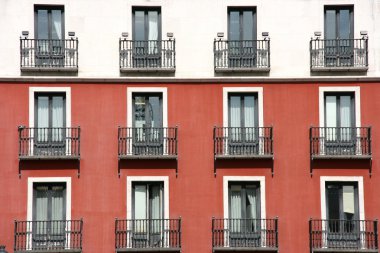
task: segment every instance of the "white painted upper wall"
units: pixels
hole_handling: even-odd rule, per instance
[[[132,6],[161,6],[162,28],[162,38],[166,39],[166,32],[173,32],[176,40],[176,67],[175,78],[210,78],[215,76],[213,61],[213,41],[216,36],[217,32],[223,32],[227,37],[227,6],[257,6],[257,38],[261,39],[262,31],[269,32],[271,43],[271,69],[268,77],[290,78],[295,77],[310,77],[309,41],[315,31],[324,31],[324,5],[354,5],[354,24],[355,38],[360,38],[360,30],[368,31],[369,39],[369,71],[364,75],[372,77],[380,75],[380,0],[0,0],[0,77],[21,77],[19,39],[22,31],[26,29],[30,33],[29,38],[34,38],[34,4],[42,4],[46,5],[55,4],[64,5],[65,11],[65,31],[75,31],[79,41],[79,68],[78,77],[96,77],[103,78],[120,76],[118,42],[122,32],[132,33]],[[142,72],[137,76],[146,77]],[[334,76],[344,76],[343,72]],[[253,78],[256,74],[250,74]]]

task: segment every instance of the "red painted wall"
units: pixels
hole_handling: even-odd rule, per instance
[[[6,244],[8,252],[13,252],[13,242],[14,220],[25,220],[27,211],[27,177],[68,176],[72,178],[72,219],[84,218],[83,252],[88,253],[114,252],[114,221],[115,217],[126,218],[126,176],[169,175],[170,214],[171,218],[183,217],[182,249],[184,253],[197,252],[201,253],[212,252],[211,235],[211,217],[223,217],[223,176],[266,176],[266,208],[267,218],[279,217],[279,246],[281,252],[309,252],[308,218],[320,218],[320,176],[364,176],[365,217],[369,219],[380,217],[380,176],[379,172],[380,146],[380,83],[342,83],[252,84],[145,84],[132,85],[112,84],[39,84],[1,83],[0,91],[0,244]],[[18,125],[28,125],[29,86],[59,87],[70,86],[72,99],[72,126],[81,126],[81,148],[80,175],[78,179],[75,164],[59,162],[35,162],[23,164],[22,176],[18,177]],[[319,120],[318,96],[320,86],[361,86],[361,126],[372,126],[373,176],[369,177],[369,162],[327,161],[315,164],[314,175],[310,176],[309,130],[310,125],[318,126]],[[127,87],[168,87],[168,126],[179,126],[178,178],[175,174],[175,163],[164,161],[126,161],[121,163],[121,177],[118,176],[117,141],[117,126],[126,126],[127,115]],[[214,178],[213,137],[213,125],[223,126],[222,97],[223,87],[263,87],[264,109],[264,126],[274,125],[274,177],[271,176],[271,162],[253,160],[245,161],[236,160],[217,163],[217,174]]]

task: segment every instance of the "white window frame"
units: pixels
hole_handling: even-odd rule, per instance
[[[238,93],[255,93],[257,94],[258,104],[258,127],[262,127],[264,126],[263,109],[263,87],[224,87],[223,90],[223,127],[229,127],[229,107],[228,98],[229,94]],[[259,149],[260,154],[264,154],[263,146],[264,148],[264,142],[263,144],[260,138]],[[228,147],[229,147],[228,143],[225,144],[227,145],[224,145],[224,151],[222,151],[226,154],[230,154],[229,153]],[[225,136],[226,137],[228,137],[228,131],[224,132]],[[227,138],[226,143],[229,139]]]
[[[42,93],[47,92],[45,93],[56,92],[65,93],[66,95],[66,109],[66,127],[71,127],[71,88],[69,87],[30,87],[29,90],[29,127],[34,127],[34,123],[35,97],[35,93]]]
[[[71,88],[69,87],[30,87],[29,90],[29,127],[33,128],[34,127],[35,115],[35,93],[42,93],[46,92],[47,93],[56,92],[65,93],[66,99],[65,97],[66,109],[66,127],[69,128],[71,127]],[[31,131],[30,134],[32,139],[30,144],[29,155],[32,156],[33,154],[34,142],[33,144],[34,131]],[[70,141],[68,137],[66,140],[66,147],[70,147],[69,143]],[[69,130],[68,132],[68,136],[69,138],[71,133]],[[71,149],[69,149],[69,153],[71,153]]]
[[[126,202],[127,216],[127,220],[131,220],[132,218],[132,196],[133,192],[132,185],[135,182],[163,182],[164,186],[164,192],[163,196],[164,206],[164,219],[169,219],[169,177],[167,176],[127,176],[127,197]],[[129,242],[130,238],[129,236],[127,239],[127,244],[125,245],[133,245]],[[128,226],[131,224],[127,223],[127,230],[131,230],[132,229]],[[169,238],[165,238],[164,240],[169,240]]]
[[[162,95],[162,110],[163,116],[162,120],[163,128],[167,128],[168,126],[168,115],[167,88],[165,87],[130,87],[128,88],[127,89],[127,127],[130,128],[134,125],[132,124],[133,120],[133,115],[134,115],[132,111],[133,105],[133,100],[132,98],[134,93],[161,93]],[[133,155],[132,150],[132,141],[129,141],[129,145],[128,149],[130,152],[126,155]],[[163,154],[167,156],[167,151],[165,147],[167,147],[168,146],[164,144],[164,149]],[[164,131],[164,142],[166,141],[167,141],[165,137],[167,133],[168,132]],[[127,136],[128,138],[132,138],[131,136]]]
[[[325,94],[331,92],[354,92],[355,96],[355,121],[356,127],[360,127],[361,125],[361,121],[360,100],[360,87],[358,86],[352,86],[348,87],[319,87],[319,123],[320,127],[324,127],[325,125]]]
[[[319,87],[319,121],[320,127],[324,127],[325,125],[325,95],[332,92],[336,93],[337,92],[354,92],[355,108],[355,127],[359,127],[361,126],[361,122],[360,99],[360,87],[358,86],[351,86],[349,87]],[[320,131],[320,155],[324,155],[325,154],[324,131]],[[360,143],[357,146],[356,154],[360,155],[361,154]],[[357,130],[357,133],[359,137],[360,135],[360,130]]]
[[[229,183],[232,182],[259,182],[260,186],[260,209],[261,215],[260,219],[266,219],[266,212],[265,183],[265,176],[223,176],[223,202],[224,216],[225,222],[229,222],[225,219],[229,219]],[[229,247],[229,242],[227,233],[225,233],[224,237],[225,247]],[[263,235],[261,245],[263,248],[266,244],[265,239],[265,235]],[[263,230],[264,230],[266,225],[262,223],[261,224]],[[224,224],[225,227],[228,227],[228,224]]]
[[[359,220],[365,220],[364,201],[364,196],[363,177],[361,176],[321,176],[320,179],[321,204],[321,218],[322,220],[326,220],[327,216],[326,203],[326,183],[333,182],[356,182],[358,185],[358,190],[359,212]],[[323,247],[327,247],[327,239],[325,233],[322,239],[322,243]],[[326,231],[325,223],[322,223],[322,231]],[[362,241],[362,245],[365,245],[365,240],[364,235],[361,239]],[[366,229],[362,227],[358,228],[362,231]]]
[[[33,187],[35,183],[66,183],[66,220],[71,220],[71,202],[72,204],[71,196],[72,192],[71,183],[71,177],[28,177],[28,181],[27,204],[27,221],[33,221]],[[29,227],[27,227],[28,237],[27,235],[26,247],[27,251],[32,249],[32,226]],[[67,245],[70,245],[70,237],[68,237]],[[68,224],[67,231],[70,231],[70,224]]]
[[[259,127],[263,127],[264,118],[263,117],[263,87],[224,87],[223,90],[223,127],[227,127],[229,126],[228,105],[228,95],[231,93],[257,93],[258,97],[258,125]]]

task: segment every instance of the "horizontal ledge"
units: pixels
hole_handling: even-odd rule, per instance
[[[80,156],[19,156],[19,160],[80,160]]]
[[[371,253],[375,253],[379,251],[376,249],[346,249],[328,248],[318,248],[311,250],[314,252],[352,252]]]
[[[215,155],[215,159],[273,159],[274,156],[272,155]]]
[[[213,251],[239,251],[237,252],[246,251],[278,251],[278,248],[274,247],[213,247]]]
[[[29,250],[15,250],[14,253],[81,253],[82,251],[82,249],[52,249],[47,248],[47,249]]]
[[[251,73],[258,72],[269,72],[270,70],[270,68],[268,67],[264,68],[215,68],[215,72],[218,73],[223,73],[240,72],[253,72]]]
[[[180,252],[181,250],[181,248],[178,248],[163,247],[159,248],[120,248],[116,249],[116,252],[120,253],[125,252]]]
[[[78,72],[78,67],[43,67],[45,68],[37,67],[22,67],[19,69],[23,72]]]
[[[366,72],[368,71],[368,67],[311,67],[311,71],[316,72],[347,72],[345,71],[354,72]]]
[[[121,66],[120,71],[120,72],[125,73],[130,73],[143,72],[147,72],[151,73],[152,72],[169,73],[174,73],[176,69],[174,68],[122,68]]]
[[[318,159],[322,160],[333,159],[357,159],[359,160],[372,159],[372,156],[370,155],[311,155],[312,159]]]
[[[176,155],[120,155],[118,156],[120,160],[132,160],[149,159],[177,159],[178,156]]]

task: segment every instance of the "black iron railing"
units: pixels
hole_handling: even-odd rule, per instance
[[[355,157],[359,158],[364,157],[371,157],[371,127],[310,127],[310,146],[311,154],[312,158],[335,157]]]
[[[263,40],[241,40],[237,41],[233,40],[214,40],[214,67],[216,71],[231,71],[236,70],[245,71],[243,70],[251,71],[258,70],[269,71],[270,65],[270,39],[265,39]]]
[[[360,69],[364,70],[368,68],[368,38],[362,38],[360,39],[311,39],[310,44],[310,64],[312,70],[335,69],[333,68],[339,69],[340,68],[344,70],[348,68]]]
[[[82,252],[82,240],[83,220],[52,220],[50,221],[15,221],[14,236],[14,252],[38,251],[39,252],[61,252],[65,251],[74,252]]]
[[[262,157],[273,156],[273,127],[214,127],[214,153],[215,157]]]
[[[59,70],[68,71],[78,71],[78,40],[77,38],[57,40],[49,39],[34,39],[20,38],[20,60],[21,70],[26,71],[44,70],[49,71]]]
[[[320,251],[327,250],[325,251],[338,250],[378,251],[378,220],[335,220],[331,219],[329,220],[309,220],[310,248],[311,252],[316,251]]]
[[[119,158],[129,158],[133,159],[133,157],[153,157],[172,158],[177,157],[177,145],[178,141],[177,136],[178,128],[176,127],[145,128],[127,127],[119,127],[118,132],[118,154]]]
[[[120,70],[123,71],[174,71],[176,66],[175,62],[176,58],[175,49],[175,39],[165,40],[134,41],[131,40],[121,39],[119,41],[120,63]]]
[[[212,218],[212,241],[213,249],[222,248],[249,248],[253,249],[262,248],[277,250],[278,248],[278,219],[222,219]]]
[[[55,128],[51,127],[41,128],[18,126],[19,138],[19,159],[26,159],[44,158],[51,159],[58,158],[79,159],[80,157],[80,127],[75,127]]]
[[[178,219],[143,219],[121,220],[116,219],[115,226],[115,250],[121,252],[130,249],[160,249],[164,248],[172,250],[181,250],[181,218]]]

